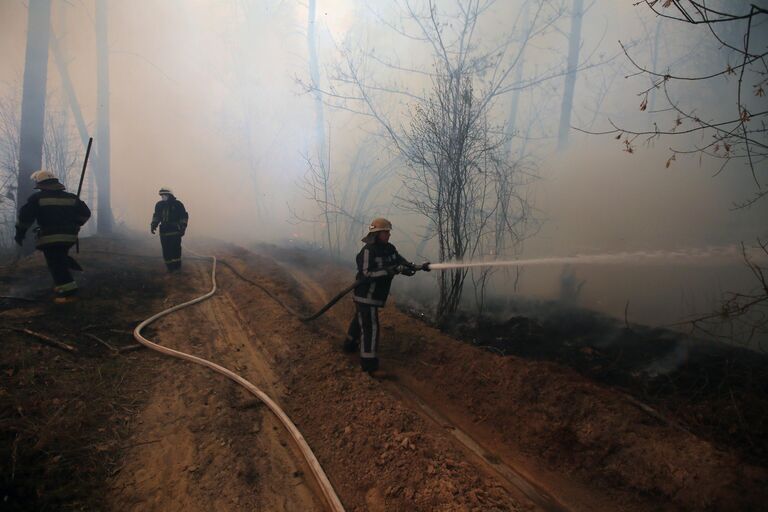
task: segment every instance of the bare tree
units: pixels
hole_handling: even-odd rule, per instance
[[[732,164],[750,172],[755,191],[751,197],[737,204],[735,208],[745,208],[768,196],[768,182],[765,163],[768,158],[768,128],[766,122],[765,90],[768,85],[768,47],[765,36],[765,25],[768,20],[768,9],[754,3],[692,0],[644,0],[637,3],[659,17],[650,64],[643,63],[622,44],[622,49],[635,71],[632,76],[642,76],[650,80],[650,87],[639,90],[640,110],[650,113],[652,129],[635,129],[611,122],[614,129],[600,133],[613,134],[627,152],[634,153],[636,140],[644,140],[649,143],[663,138],[682,139],[688,147],[670,148],[671,154],[665,166],[670,167],[678,158],[688,155],[720,161],[720,172]],[[758,238],[757,245],[751,248],[743,247],[744,262],[755,277],[755,288],[749,293],[726,292],[718,311],[686,321],[693,330],[749,346],[755,339],[762,343],[768,334],[768,289],[766,285],[766,268],[759,260],[768,254],[766,243]],[[677,26],[687,26],[701,38],[695,40],[695,53],[708,64],[715,63],[717,69],[697,74],[678,70],[684,65],[679,59],[667,62],[661,70],[658,62],[658,41],[665,24],[667,33]],[[704,101],[696,86],[704,86],[719,93],[716,100]],[[653,99],[657,91],[662,93],[662,98]],[[695,135],[699,142],[690,142]],[[666,105],[658,106],[661,99]]]
[[[46,113],[45,136],[43,147],[43,153],[44,167],[58,177],[61,182],[70,190],[77,190],[79,178],[78,160],[83,158],[79,150],[81,146],[77,143],[78,139],[66,111],[49,108]],[[49,106],[52,101],[48,100]]]
[[[18,92],[21,88],[13,87],[11,93],[0,98],[0,247],[10,246],[13,242],[15,221],[20,204],[26,200],[26,196],[17,196],[15,192],[19,178],[18,165],[19,159],[21,126],[20,119],[21,105]],[[77,188],[82,152],[77,133],[65,109],[61,108],[55,95],[50,95],[46,102],[48,106],[46,110],[42,148],[41,165],[46,169],[53,172],[71,191]],[[20,178],[31,186],[29,174]]]
[[[20,102],[18,94],[0,97],[0,246],[5,247],[12,245],[17,209],[17,193],[19,154],[20,112]],[[21,89],[14,86],[13,91],[17,91]]]
[[[390,194],[380,196],[377,192],[382,184],[395,173],[395,160],[389,158],[371,137],[367,137],[358,147],[343,178],[340,172],[335,173],[336,180],[330,181],[330,176],[309,155],[304,155],[307,169],[304,175],[298,182],[298,187],[312,204],[315,211],[311,213],[304,213],[289,206],[292,221],[298,223],[307,223],[321,228],[322,236],[329,245],[329,253],[336,256],[356,250],[361,236],[372,218],[386,209],[384,198],[390,199]]]
[[[740,163],[750,171],[755,187],[755,195],[736,206],[748,206],[768,195],[768,183],[765,162],[768,157],[768,128],[765,121],[768,113],[763,100],[768,82],[768,66],[764,26],[768,18],[768,9],[755,4],[723,2],[715,3],[692,0],[645,0],[639,4],[651,10],[666,23],[688,25],[698,27],[698,32],[710,39],[710,46],[697,42],[697,53],[706,52],[706,61],[719,63],[719,70],[700,74],[677,73],[675,68],[681,63],[668,63],[666,70],[642,63],[622,44],[622,49],[636,70],[635,75],[645,75],[651,80],[651,86],[639,92],[641,111],[647,111],[651,94],[658,90],[662,92],[667,105],[647,112],[653,115],[651,129],[636,129],[612,123],[614,129],[599,133],[616,135],[625,151],[634,152],[634,143],[642,136],[648,142],[665,137],[682,138],[688,143],[692,134],[700,136],[699,141],[686,148],[670,148],[671,155],[667,162],[667,168],[679,157],[687,155],[712,158],[721,161],[720,171],[733,162]],[[731,79],[730,108],[723,108],[723,98],[703,104],[698,94],[686,94],[697,84],[705,84],[715,91],[724,80]]]
[[[522,239],[529,206],[520,188],[532,178],[517,162],[506,160],[504,127],[491,125],[490,114],[504,94],[529,88],[566,73],[559,64],[546,67],[534,76],[523,76],[518,70],[525,48],[548,30],[564,11],[559,1],[532,1],[526,10],[510,23],[510,30],[491,42],[479,43],[480,21],[497,3],[493,0],[456,1],[453,5],[439,9],[434,1],[416,2],[404,0],[393,2],[394,10],[403,14],[397,23],[374,11],[381,25],[407,40],[421,42],[420,50],[431,54],[433,65],[429,67],[403,63],[396,55],[389,56],[350,42],[340,48],[342,62],[329,76],[329,88],[320,90],[311,84],[304,85],[308,91],[322,93],[327,104],[337,109],[355,112],[373,120],[408,166],[402,176],[406,190],[399,197],[399,205],[424,217],[428,221],[427,231],[435,240],[441,260],[470,258],[480,254],[498,254]],[[463,270],[441,272],[438,316],[442,321],[459,306],[467,273]],[[403,85],[405,78],[431,82],[429,91]],[[396,77],[387,82],[379,82],[372,66],[377,66]]]
[[[17,184],[15,198],[17,202],[27,197],[32,190],[32,186],[28,178],[31,172],[38,170],[42,167],[42,148],[44,136],[45,109],[51,5],[49,0],[30,0],[28,10],[27,39],[20,124]],[[31,252],[33,248],[31,243],[26,243],[25,252]]]
[[[768,242],[758,239],[756,245],[750,248],[742,243],[742,254],[745,263],[754,276],[756,286],[749,292],[726,292],[717,311],[696,317],[678,325],[689,325],[693,332],[703,333],[708,336],[762,351],[768,353],[768,302],[768,267],[765,262],[768,261]]]
[[[571,116],[573,108],[573,104],[581,44],[581,30],[584,13],[584,0],[573,0],[572,6],[570,14],[571,20],[571,28],[568,45],[567,68],[567,73],[565,77],[565,83],[561,108],[560,121],[558,133],[558,150],[562,151],[567,148],[569,134],[571,123]]]
[[[522,239],[529,206],[517,189],[524,184],[515,167],[506,160],[504,135],[495,135],[486,112],[482,111],[482,99],[474,93],[471,74],[457,72],[433,81],[433,96],[424,104],[417,105],[410,129],[404,136],[402,147],[411,172],[403,175],[406,191],[401,198],[404,208],[422,214],[434,226],[440,261],[469,259],[481,253],[483,248],[501,249],[509,242],[515,243]],[[440,273],[440,295],[437,309],[438,321],[445,321],[459,306],[468,269],[458,268]]]
[[[317,203],[322,206],[326,236],[327,248],[330,254],[334,253],[332,232],[333,228],[329,212],[330,190],[329,191],[331,175],[330,146],[328,142],[326,151],[326,144],[324,107],[321,95],[318,91],[320,86],[320,72],[319,59],[317,51],[317,35],[316,0],[308,0],[307,45],[308,53],[309,75],[314,92],[315,115],[315,133],[316,159],[310,170],[313,184],[320,187],[321,201]],[[335,252],[338,256],[338,245]]]
[[[96,180],[98,193],[97,220],[97,229],[99,234],[110,234],[113,227],[113,218],[111,208],[111,185],[110,170],[111,160],[110,115],[109,47],[108,28],[108,0],[96,0],[96,33],[97,55],[97,121],[95,143],[96,141]]]

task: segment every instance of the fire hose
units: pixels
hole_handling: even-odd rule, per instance
[[[270,290],[264,286],[246,277],[227,261],[221,260],[221,263],[236,275],[240,279],[258,288],[289,313],[303,322],[308,322],[316,319],[325,313],[352,290],[358,286],[374,279],[375,278],[365,278],[357,280],[343,289],[338,293],[327,303],[314,313],[309,315],[304,315],[296,311],[286,304]],[[430,263],[425,263],[420,266],[412,267],[407,268],[414,272],[421,270],[426,271],[430,271]],[[386,268],[392,274],[397,273],[397,266]]]
[[[206,359],[156,344],[143,336],[140,332],[147,326],[166,315],[201,302],[213,296],[217,290],[216,273],[217,258],[212,255],[211,290],[198,297],[159,312],[142,321],[133,331],[134,338],[143,345],[160,353],[201,365],[223,375],[243,387],[260,400],[275,414],[291,435],[309,466],[312,473],[319,485],[330,510],[334,512],[344,512],[344,508],[327,476],[300,431],[285,413],[272,399],[256,386],[236,373]],[[357,286],[373,279],[366,278],[355,281],[336,294],[331,300],[313,314],[306,316],[295,311],[266,287],[246,277],[227,261],[221,260],[222,264],[232,271],[238,278],[258,288],[292,315],[304,322],[311,321],[321,316]],[[419,270],[430,271],[429,262],[419,266],[406,268],[413,273]],[[391,274],[399,273],[399,268],[393,267],[387,269]],[[195,259],[208,259],[198,255]]]
[[[319,485],[330,510],[334,512],[344,512],[344,509],[330,482],[311,449],[298,429],[285,413],[270,397],[249,381],[229,370],[215,363],[199,357],[156,344],[143,336],[141,330],[163,316],[203,301],[213,296],[217,289],[216,276],[216,267],[217,259],[213,255],[211,276],[212,284],[211,290],[196,298],[164,310],[148,318],[139,324],[133,331],[134,338],[140,343],[161,353],[207,367],[225,376],[243,387],[268,406],[270,410],[274,413],[292,436]]]

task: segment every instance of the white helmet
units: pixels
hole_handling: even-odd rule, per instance
[[[45,170],[38,170],[31,174],[30,178],[38,184],[44,181],[55,179],[57,179],[55,175],[49,171]]]
[[[64,190],[65,186],[61,184],[53,173],[45,170],[38,170],[31,174],[30,178],[36,182],[35,188],[42,190]]]

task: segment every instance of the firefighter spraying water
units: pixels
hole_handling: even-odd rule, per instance
[[[352,353],[359,349],[361,369],[366,372],[376,372],[379,366],[378,354],[379,330],[378,310],[385,306],[392,280],[396,274],[412,276],[419,270],[429,271],[429,262],[419,265],[410,262],[400,255],[394,245],[389,242],[392,225],[387,219],[377,218],[372,221],[367,234],[361,241],[365,244],[356,257],[357,273],[353,298],[357,312],[350,323],[347,336],[343,346],[344,351]]]

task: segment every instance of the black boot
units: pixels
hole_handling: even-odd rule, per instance
[[[356,353],[359,348],[359,342],[351,338],[348,337],[344,340],[342,348],[345,353]]]
[[[360,358],[361,367],[362,371],[369,373],[374,372],[379,369],[379,362],[378,358]]]

